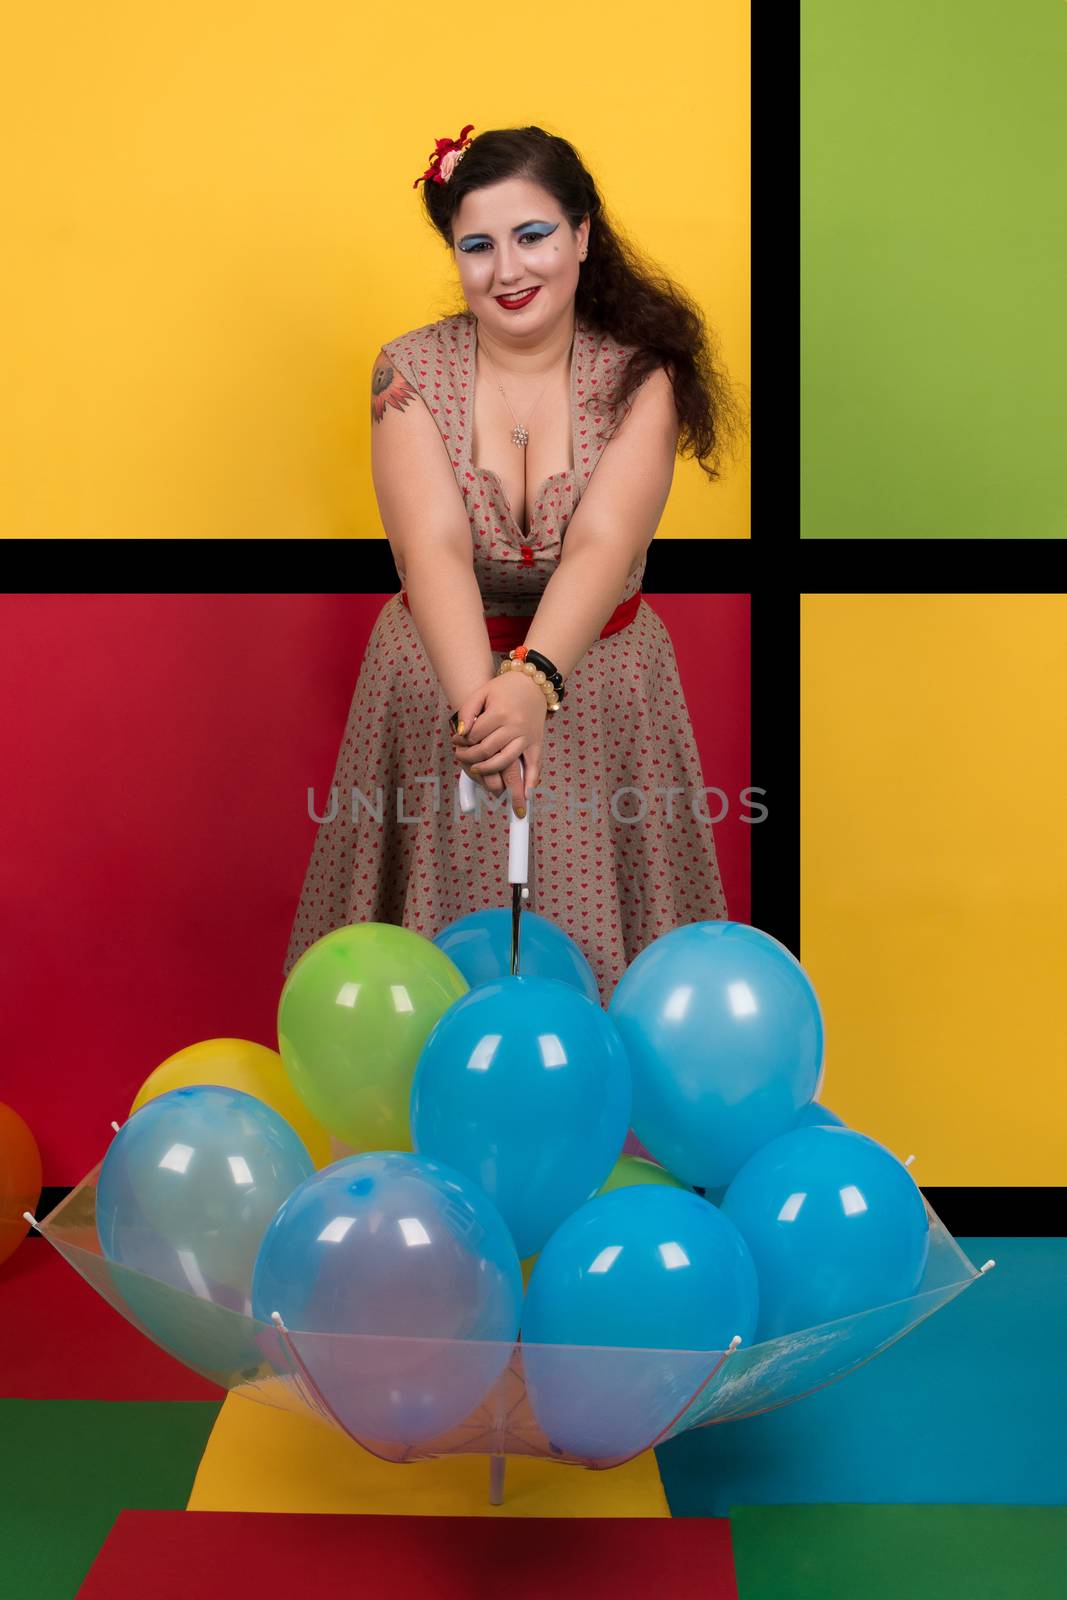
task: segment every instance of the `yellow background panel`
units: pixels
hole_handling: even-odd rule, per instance
[[[315,1419],[231,1394],[224,1401],[204,1452],[188,1502],[189,1510],[563,1517],[668,1517],[670,1512],[652,1449],[619,1467],[597,1472],[533,1457],[507,1456],[503,1504],[489,1505],[489,1458],[484,1455],[457,1455],[406,1464],[383,1462],[339,1431]]]
[[[602,8],[542,0],[530,25],[517,32],[508,18],[427,3],[367,8],[342,0],[236,0],[157,7],[105,1],[14,10],[8,19],[0,68],[0,146],[4,151],[5,246],[0,283],[8,307],[0,417],[7,461],[0,485],[0,537],[382,537],[370,470],[370,374],[380,343],[450,312],[459,281],[450,253],[423,217],[420,176],[439,137],[534,122],[572,141],[597,181],[610,218],[703,310],[733,381],[748,391],[748,8],[738,0],[678,0],[668,15],[616,28]],[[662,535],[748,537],[747,451],[714,486],[693,461],[679,461]]]
[[[1067,1176],[1067,594],[810,594],[801,597],[801,828],[802,960],[820,996],[826,1027],[826,1074],[820,1098],[849,1123],[887,1144],[900,1158],[916,1153],[912,1174],[921,1185],[1064,1185]]]

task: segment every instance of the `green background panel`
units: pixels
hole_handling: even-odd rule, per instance
[[[835,1506],[739,1507],[730,1518],[739,1600],[886,1600],[1050,1600],[1062,1600],[1067,1562],[1067,1510],[1055,1507],[955,1506]]]
[[[1063,289],[1067,247],[1067,93],[1067,4],[1062,0],[896,0],[892,5],[856,5],[854,0],[802,0],[802,250],[802,538],[1057,537],[1067,536],[1067,497],[1061,468],[1067,396],[1067,308]]]
[[[71,1600],[120,1511],[125,1507],[183,1510],[219,1406],[209,1402],[130,1402],[0,1399],[0,1569],[4,1594],[20,1600]]]

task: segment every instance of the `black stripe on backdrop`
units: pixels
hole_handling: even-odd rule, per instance
[[[215,585],[230,574],[255,578],[257,593],[289,593],[288,588],[274,590],[271,580],[288,585],[296,575],[304,578],[306,593],[331,592],[328,584],[340,575],[360,579],[360,592],[386,597],[399,591],[398,575],[387,540],[380,536],[365,539],[181,540],[146,538],[137,540],[91,539],[8,540],[20,555],[19,574],[26,581],[54,577],[58,568],[71,584],[86,581],[86,590],[68,589],[62,593],[91,593],[102,575],[120,576],[135,586],[129,590],[107,589],[108,594],[170,593],[179,602],[189,591],[159,591],[159,579],[168,573],[186,583],[197,571],[214,582],[209,593],[231,593]],[[750,540],[656,539],[648,549],[642,588],[648,593],[703,592],[711,575],[718,591],[747,590],[754,565]],[[29,589],[15,592],[38,595],[45,591]]]
[[[1011,1236],[1060,1237],[1067,1235],[1067,1219],[1064,1214],[1067,1191],[1061,1188],[1017,1187],[924,1187],[923,1191],[933,1209],[950,1233],[957,1237]],[[46,1186],[34,1214],[42,1220],[70,1194],[70,1186]],[[40,1237],[31,1228],[29,1238]]]
[[[135,585],[130,590],[108,589],[106,593],[160,593],[159,580],[168,574],[187,583],[198,571],[197,550],[207,547],[198,568],[213,581],[210,593],[227,593],[216,584],[231,573],[255,578],[257,593],[287,593],[294,576],[304,577],[308,593],[329,592],[329,582],[341,575],[360,579],[360,591],[388,596],[400,587],[386,538],[377,538],[240,540],[230,539],[8,539],[5,548],[18,552],[18,576],[28,583],[53,578],[59,570],[72,586],[63,593],[91,593],[102,575],[113,575]],[[922,593],[932,574],[930,540],[797,540],[779,531],[749,539],[657,538],[648,549],[642,588],[648,593],[703,592],[708,590],[763,593],[791,584],[794,593]],[[1063,576],[1055,540],[971,540],[966,545],[965,593],[1056,593]],[[1013,576],[1027,577],[1027,588],[1015,592],[1007,581]],[[48,591],[32,588],[13,592],[38,595]],[[916,576],[914,585],[900,587],[905,576]],[[184,588],[173,595],[180,600],[188,593]]]
[[[751,594],[751,677],[752,721],[750,782],[769,815],[752,829],[752,921],[800,956],[800,813],[800,588],[818,592],[869,592],[873,551],[867,541],[861,569],[855,547],[834,542],[832,573],[825,549],[816,541],[797,549],[775,539],[774,561],[761,560],[760,540],[660,539],[649,548],[642,589],[648,594],[706,592],[706,579],[714,577],[716,591]],[[923,1189],[935,1211],[954,1235],[1062,1236],[1067,1233],[1067,1189],[1028,1187],[935,1187]],[[336,549],[326,541],[283,540],[261,543],[257,549],[256,576],[336,576]],[[386,540],[360,540],[358,570],[363,592],[387,595],[397,592],[397,575]],[[49,1186],[44,1189],[36,1215],[44,1218],[69,1192],[69,1186]],[[132,553],[127,541],[97,541],[91,547],[121,543],[124,564]],[[235,541],[211,542],[213,564],[223,542],[239,557]],[[62,540],[78,557],[86,553],[83,542]],[[817,581],[801,584],[797,572],[801,565]],[[821,586],[818,573],[833,579]],[[161,546],[172,541],[138,541]],[[274,552],[283,558],[275,568]]]

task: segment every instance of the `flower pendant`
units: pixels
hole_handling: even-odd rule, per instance
[[[521,425],[517,425],[512,431],[511,437],[514,444],[519,447],[524,447],[528,442],[529,435],[526,429]]]

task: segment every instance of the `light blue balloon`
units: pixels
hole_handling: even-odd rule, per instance
[[[734,1222],[749,1246],[760,1281],[760,1312],[757,1339],[762,1341],[902,1299],[916,1292],[925,1268],[929,1246],[929,1224],[923,1196],[906,1168],[882,1144],[852,1129],[825,1125],[804,1128],[781,1135],[757,1152],[734,1177],[722,1202],[722,1212]]]
[[[752,1338],[759,1309],[757,1276],[749,1251],[734,1225],[715,1207],[688,1191],[648,1185],[611,1191],[584,1204],[561,1225],[541,1251],[529,1281],[522,1319],[523,1358],[532,1409],[554,1447],[580,1457],[603,1460],[644,1450],[675,1417],[717,1364],[718,1354],[702,1359],[693,1352],[722,1353],[736,1334],[747,1344]],[[640,1351],[639,1359],[621,1352]]]
[[[102,1251],[109,1260],[236,1312],[249,1315],[252,1272],[260,1242],[278,1207],[316,1168],[305,1146],[288,1122],[256,1097],[233,1088],[202,1084],[169,1091],[146,1103],[121,1127],[109,1147],[98,1178],[95,1218]],[[166,1344],[166,1327],[151,1330]]]
[[[252,1293],[254,1314],[266,1323],[277,1310],[318,1390],[344,1428],[363,1441],[409,1444],[430,1439],[460,1422],[474,1410],[510,1359],[518,1330],[522,1296],[522,1267],[503,1219],[477,1186],[448,1166],[408,1152],[370,1152],[343,1159],[309,1177],[285,1202],[267,1229],[256,1261]]]
[[[623,1044],[604,1010],[558,979],[516,976],[481,984],[454,1002],[429,1033],[416,1066],[411,1099],[411,1130],[416,1150],[466,1173],[492,1200],[509,1226],[521,1259],[537,1253],[560,1222],[600,1188],[620,1154],[630,1120],[631,1095],[629,1062]]]
[[[630,1056],[633,1080],[632,1130],[657,1160],[685,1183],[713,1190],[728,1184],[744,1161],[765,1142],[791,1128],[800,1109],[813,1098],[825,1047],[822,1018],[816,994],[802,967],[780,941],[746,924],[717,920],[681,926],[655,940],[638,955],[616,986],[608,1008]]]
[[[481,910],[456,920],[441,931],[432,942],[442,950],[462,973],[472,989],[479,984],[511,975],[512,915],[510,909]],[[519,946],[519,976],[555,978],[576,988],[595,1004],[600,1005],[598,985],[592,968],[576,942],[549,919],[533,911],[523,910],[521,916]]]
[[[809,1105],[805,1106],[798,1115],[793,1125],[793,1130],[810,1126],[846,1126],[843,1120],[829,1109],[813,1100]]]

